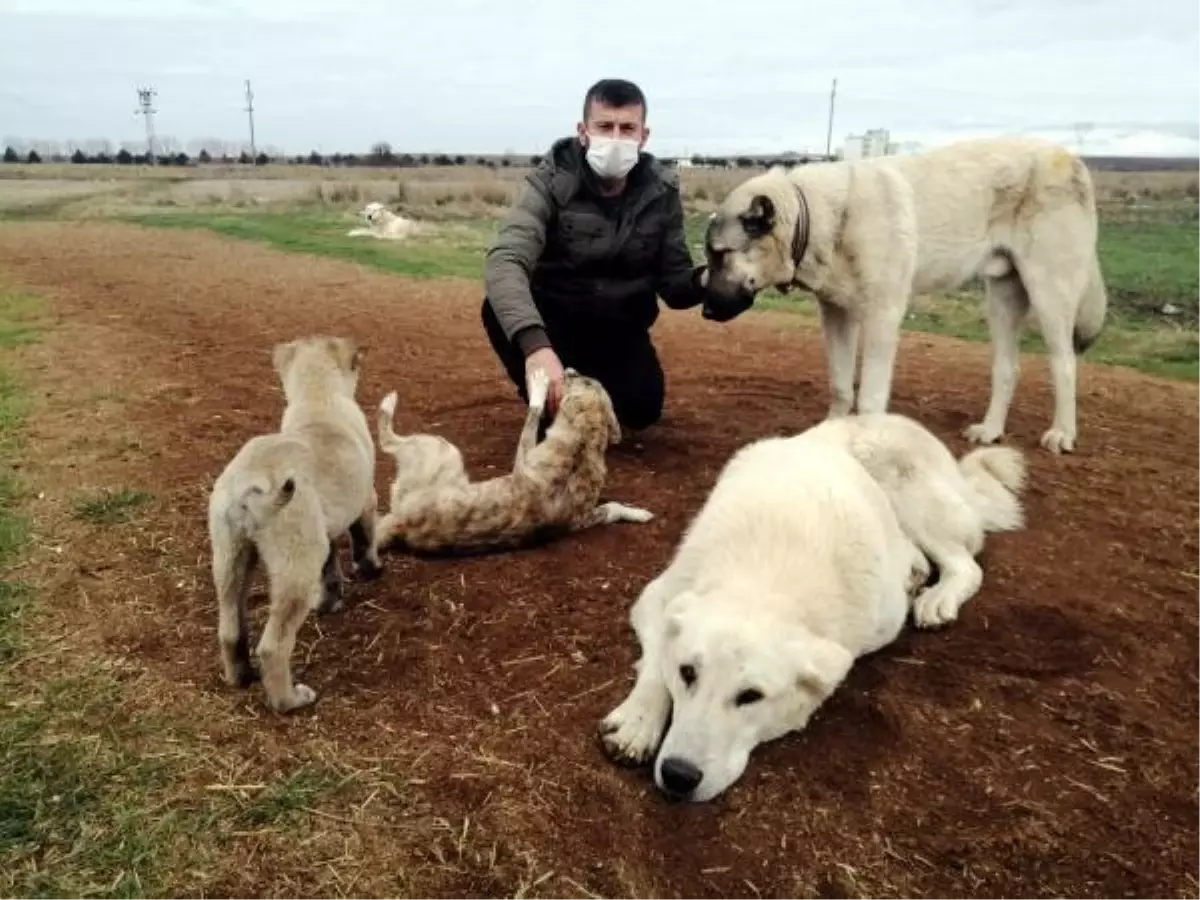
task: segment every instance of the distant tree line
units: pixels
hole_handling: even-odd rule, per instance
[[[317,151],[293,156],[260,152],[254,158],[246,150],[236,155],[226,152],[216,155],[203,148],[194,157],[184,152],[163,153],[154,157],[154,164],[164,166],[180,166],[217,164],[264,165],[275,163],[312,166],[413,168],[427,166],[441,167],[471,165],[493,168],[525,165],[536,167],[542,163],[544,156],[537,154],[527,157],[494,157],[439,154],[396,153],[388,142],[377,142],[365,154],[347,153],[322,154]],[[819,161],[824,157],[803,155],[788,156],[771,159],[745,156],[728,157],[695,155],[689,160],[693,166],[709,168],[763,168],[776,164],[787,166]],[[127,148],[115,152],[87,152],[77,149],[69,155],[48,155],[45,161],[90,164],[145,165],[150,162],[147,153],[132,153]],[[44,158],[34,149],[21,154],[11,145],[5,148],[3,158],[4,163],[41,163]],[[666,159],[667,164],[674,165],[674,160]]]

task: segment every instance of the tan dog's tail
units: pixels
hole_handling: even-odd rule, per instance
[[[377,420],[378,441],[380,449],[386,452],[394,454],[400,449],[400,440],[394,430],[394,417],[397,400],[397,393],[393,390],[382,399],[378,407]]]
[[[239,506],[243,514],[242,526],[249,532],[263,527],[278,511],[289,503],[295,495],[297,487],[297,478],[289,473],[279,478],[261,472],[242,490]]]
[[[1107,290],[1098,259],[1094,257],[1090,262],[1088,284],[1080,300],[1073,331],[1073,345],[1076,353],[1081,354],[1094,344],[1103,330],[1108,306]]]
[[[1026,475],[1026,464],[1023,454],[1015,448],[999,446],[975,448],[958,461],[959,470],[973,490],[970,501],[982,518],[986,531],[1013,531],[1022,527],[1024,522],[1023,510],[1018,496],[1024,487]]]

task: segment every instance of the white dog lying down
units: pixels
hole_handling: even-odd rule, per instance
[[[394,213],[379,202],[370,202],[360,211],[359,216],[367,223],[368,227],[351,229],[346,236],[365,236],[385,240],[402,240],[416,233],[418,229],[417,223]]]
[[[688,528],[668,568],[645,588],[630,612],[641,652],[633,691],[599,726],[605,752],[617,762],[641,764],[656,756],[653,778],[660,789],[675,798],[709,801],[739,779],[755,746],[801,729],[846,676],[855,660],[895,640],[911,608],[916,626],[927,628],[949,623],[979,588],[983,576],[975,559],[988,531],[1016,530],[1024,525],[1019,495],[1025,476],[1023,455],[1009,447],[978,448],[956,462],[948,449],[922,426],[898,414],[832,418],[794,437],[761,439],[743,448],[727,463],[707,501]],[[939,581],[927,587],[930,568],[926,555],[940,568]]]

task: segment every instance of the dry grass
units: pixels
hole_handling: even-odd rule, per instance
[[[113,429],[123,419],[122,406],[149,389],[126,381],[93,358],[80,368],[120,388],[111,403],[84,412],[91,440],[78,445],[79,410],[68,412],[59,380],[81,375],[71,365],[50,367],[45,362],[63,351],[36,345],[43,309],[27,294],[0,290],[0,346],[21,356],[6,356],[0,396],[0,440],[5,468],[21,459],[20,480],[8,471],[0,483],[0,558],[6,575],[0,585],[0,758],[0,896],[167,896],[181,892],[199,896],[427,896],[464,872],[493,871],[503,893],[534,881],[525,866],[499,858],[496,845],[479,846],[462,822],[451,826],[413,793],[409,767],[397,764],[429,749],[397,738],[384,759],[315,732],[301,719],[270,728],[251,697],[231,697],[216,685],[174,683],[114,641],[115,635],[160,630],[169,637],[173,623],[148,599],[142,560],[185,594],[195,568],[176,554],[174,536],[161,523],[179,498],[156,499],[135,490],[71,493],[74,474],[85,467],[89,483],[128,473],[127,436]],[[37,401],[6,367],[52,373],[38,382]],[[30,453],[22,437],[27,412],[41,416],[37,454]],[[72,345],[88,357],[95,336]],[[34,498],[28,483],[54,486]],[[146,519],[129,517],[133,508],[145,509]]]
[[[248,167],[213,165],[189,168],[53,164],[31,165],[0,165],[0,208],[12,215],[56,215],[72,218],[88,218],[171,209],[179,210],[290,211],[320,208],[352,212],[373,199],[404,214],[424,218],[498,218],[515,200],[528,168],[515,166],[493,168],[475,165],[408,168],[321,168],[291,165]],[[1195,171],[1101,172],[1094,173],[1101,204],[1135,205],[1140,201],[1195,202],[1200,179]],[[686,208],[693,214],[707,214],[731,188],[760,169],[711,170],[686,168],[680,170]]]

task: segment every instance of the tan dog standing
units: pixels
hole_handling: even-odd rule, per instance
[[[355,397],[364,351],[348,338],[315,336],[277,344],[271,357],[287,402],[279,432],[251,438],[229,463],[213,485],[209,506],[212,570],[219,610],[219,640],[226,682],[245,688],[258,677],[249,659],[246,599],[250,576],[260,558],[269,578],[270,613],[257,649],[268,705],[280,713],[312,704],[317,694],[304,684],[293,684],[290,657],[299,628],[311,610],[323,614],[341,609],[342,578],[334,541],[349,532],[355,575],[362,580],[376,579],[382,571],[374,545],[376,494],[374,487],[375,451],[367,420]]]
[[[699,279],[709,288],[703,315],[723,322],[749,307],[763,289],[804,287],[816,297],[825,344],[830,392],[829,418],[858,413],[886,412],[902,327],[912,296],[951,293],[977,275],[984,281],[992,346],[991,397],[981,421],[967,427],[964,435],[974,443],[991,444],[1002,438],[1019,374],[1019,340],[1024,321],[1032,310],[1046,344],[1054,398],[1053,417],[1039,443],[1054,453],[1075,451],[1077,436],[1077,357],[1096,341],[1104,328],[1108,300],[1097,252],[1098,221],[1093,180],[1084,160],[1064,147],[1034,137],[1004,136],[961,141],[917,154],[774,168],[749,178],[729,192],[710,220],[705,240],[708,271]],[[856,398],[855,377],[861,343],[861,377]]]
[[[652,513],[615,502],[598,503],[607,476],[605,449],[620,440],[621,432],[608,394],[598,381],[568,369],[565,374],[563,399],[541,444],[536,438],[550,383],[543,372],[535,370],[530,379],[530,402],[511,473],[480,482],[469,482],[460,451],[444,438],[426,434],[398,437],[392,428],[397,394],[391,392],[380,404],[378,418],[379,447],[395,459],[398,471],[391,487],[390,510],[379,522],[375,547],[382,548],[396,538],[411,550],[429,552],[474,552],[509,548],[603,524],[650,521]]]

